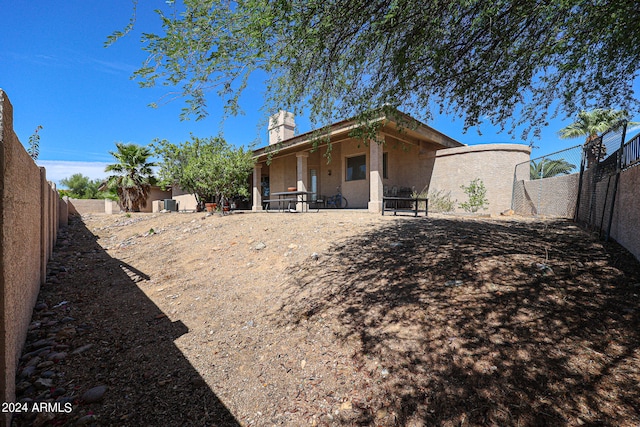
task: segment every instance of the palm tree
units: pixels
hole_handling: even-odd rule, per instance
[[[552,160],[552,159],[545,158],[536,163],[535,161],[531,161],[530,168],[530,179],[533,180],[552,177],[564,174],[564,175],[569,174],[577,167],[563,159]]]
[[[587,154],[588,156],[588,164],[591,165],[601,159],[606,153],[606,147],[603,146],[601,141],[597,144],[592,143],[599,138],[598,134],[611,130],[618,130],[629,118],[627,111],[623,110],[605,109],[596,109],[591,111],[582,111],[578,113],[578,120],[559,131],[560,138],[564,139],[581,137],[586,136],[585,147],[593,145]],[[637,122],[628,122],[628,125],[637,125]]]
[[[114,156],[118,163],[108,165],[104,171],[116,173],[107,179],[107,186],[116,190],[118,196],[122,207],[126,211],[139,211],[141,207],[145,207],[152,183],[154,180],[152,168],[157,164],[147,161],[152,154],[149,148],[132,144],[116,143],[117,151],[109,153]]]

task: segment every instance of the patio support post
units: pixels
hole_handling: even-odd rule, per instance
[[[297,191],[307,191],[308,171],[308,162],[309,152],[296,152],[297,164]],[[297,207],[298,211],[303,209],[303,204],[298,202]]]
[[[261,179],[261,174],[262,164],[256,163],[254,166],[253,175],[252,196],[253,203],[252,207],[252,211],[260,211],[263,209],[262,206]]]
[[[370,199],[368,203],[368,209],[370,212],[379,213],[382,209],[383,185],[382,177],[383,169],[383,145],[373,140],[369,142],[370,152]]]

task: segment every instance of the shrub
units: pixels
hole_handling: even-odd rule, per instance
[[[459,204],[459,207],[468,212],[476,213],[479,209],[486,210],[489,203],[486,197],[486,189],[482,180],[476,177],[468,186],[461,185],[461,189],[467,194],[469,201]]]

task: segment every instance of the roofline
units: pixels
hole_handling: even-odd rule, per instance
[[[396,116],[410,124],[415,123],[416,127],[406,125],[401,129],[418,130],[422,130],[422,132],[417,132],[427,139],[424,133],[430,133],[435,134],[436,138],[443,141],[437,143],[445,148],[461,147],[466,145],[427,125],[407,114],[394,108],[386,110],[392,114],[385,113],[383,110],[378,117],[370,120],[371,124],[386,120],[393,123],[398,124],[399,120]],[[315,139],[313,135],[323,131],[323,128],[318,128],[293,137],[283,141],[253,150],[254,158],[259,158],[271,153],[304,145],[309,143]],[[330,137],[348,132],[360,126],[355,118],[350,118],[334,123],[328,126],[329,129],[326,135]]]

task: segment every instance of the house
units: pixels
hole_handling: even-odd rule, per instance
[[[270,193],[285,191],[292,186],[301,191],[310,191],[319,198],[333,195],[340,189],[350,208],[360,208],[375,212],[381,212],[383,195],[404,195],[415,191],[419,193],[431,190],[450,192],[452,200],[467,201],[467,196],[460,187],[479,177],[486,187],[489,201],[487,213],[496,214],[510,208],[515,165],[530,160],[530,147],[518,144],[491,144],[467,146],[397,110],[391,110],[387,113],[381,113],[375,120],[379,125],[375,139],[365,144],[360,137],[353,137],[352,132],[359,124],[354,120],[345,120],[331,125],[327,132],[331,142],[330,161],[327,157],[328,147],[326,143],[312,146],[317,133],[311,132],[295,136],[295,116],[282,110],[270,118],[269,145],[254,151],[256,162],[254,169],[252,187],[252,211],[263,210],[263,201]]]

